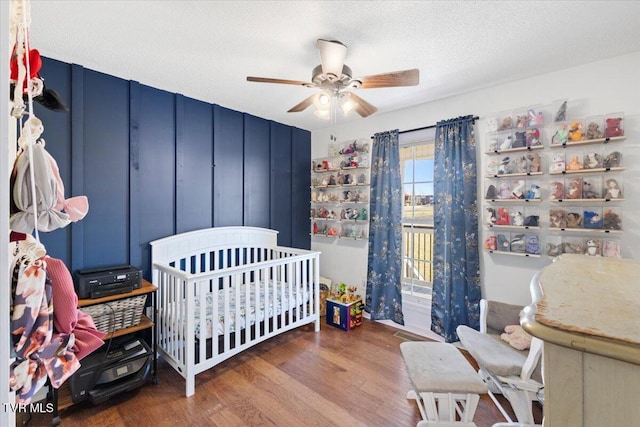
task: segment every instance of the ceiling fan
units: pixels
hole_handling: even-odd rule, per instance
[[[353,78],[352,69],[344,63],[347,52],[347,46],[336,40],[317,39],[317,45],[320,55],[321,64],[313,69],[311,82],[302,81],[248,76],[247,81],[267,83],[289,84],[321,89],[321,92],[311,95],[287,111],[290,112],[299,112],[304,110],[312,104],[316,106],[316,115],[325,119],[329,119],[332,99],[335,99],[345,115],[354,109],[361,117],[366,117],[376,112],[377,108],[353,93],[351,89],[365,89],[406,86],[414,86],[419,84],[419,69],[412,69],[392,72],[357,78]]]

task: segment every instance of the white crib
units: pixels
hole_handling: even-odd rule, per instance
[[[185,378],[187,397],[195,393],[195,375],[204,371],[256,344],[274,336],[314,321],[316,333],[320,330],[319,300],[319,252],[277,246],[277,231],[253,227],[215,227],[174,235],[151,242],[152,281],[157,287],[157,336],[160,356]]]

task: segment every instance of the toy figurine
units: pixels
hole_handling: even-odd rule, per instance
[[[595,152],[587,152],[584,157],[584,168],[587,169],[592,169],[601,168],[602,166],[602,162],[599,154]]]
[[[618,137],[624,135],[624,131],[622,127],[622,120],[621,116],[616,118],[607,118],[605,121],[605,137],[609,138],[612,137]]]
[[[551,162],[549,166],[549,171],[552,172],[561,172],[565,171],[566,167],[565,161],[564,154],[555,154],[553,157]]]
[[[487,225],[494,225],[496,221],[497,218],[496,211],[495,209],[491,207],[487,207],[486,209],[487,213],[487,217],[486,221]]]
[[[579,177],[571,180],[567,186],[566,190],[565,199],[582,199],[582,184],[583,180]]]
[[[488,250],[497,250],[497,240],[496,236],[491,236],[487,238],[484,243],[484,248]]]
[[[594,199],[598,198],[598,194],[593,188],[593,186],[591,182],[587,181],[583,181],[582,188],[582,198],[585,199]]]
[[[603,220],[600,214],[596,212],[590,211],[584,211],[584,216],[583,227],[587,229],[601,229],[603,224]]]
[[[510,214],[511,218],[511,225],[518,226],[523,226],[524,224],[524,218],[522,213],[518,211],[515,211]]]
[[[330,175],[327,186],[336,186],[336,180],[334,175]]]
[[[530,184],[530,188],[527,192],[525,198],[525,199],[530,200],[535,200],[540,199],[540,187],[536,184]]]
[[[343,181],[343,185],[352,185],[353,183],[353,179],[351,174],[345,174],[344,177]]]
[[[582,224],[582,216],[580,213],[574,212],[570,212],[566,214],[567,220],[567,228],[581,228]]]
[[[552,145],[563,145],[567,143],[568,142],[569,134],[569,130],[568,130],[566,125],[563,125],[558,128],[553,136],[551,141]]]
[[[526,146],[528,147],[532,147],[542,145],[540,137],[540,133],[539,129],[535,128],[527,130],[526,139]]]
[[[512,173],[512,171],[509,157],[504,157],[506,158],[503,158],[499,166],[498,167],[498,174],[502,175],[503,174],[508,174]]]
[[[592,256],[600,256],[600,245],[598,240],[594,239],[591,239],[587,240],[586,245],[585,255]]]
[[[358,176],[357,183],[360,185],[362,185],[366,183],[366,177],[364,173],[362,173]]]
[[[526,247],[525,249],[526,253],[535,255],[539,255],[540,253],[540,247],[539,240],[537,236],[538,235],[529,235],[526,239]]]
[[[318,226],[316,222],[314,222],[313,225],[313,234],[318,234]]]
[[[512,190],[510,198],[513,199],[523,199],[525,198],[524,191],[525,184],[525,180],[519,180],[517,181],[516,181],[514,186]]]
[[[359,220],[367,220],[367,212],[366,208],[362,208],[360,212]]]
[[[553,257],[557,256],[561,254],[562,254],[562,245],[560,244],[556,244],[549,242],[547,244],[547,255]]]
[[[622,199],[623,195],[622,191],[616,179],[611,178],[606,180],[605,185],[605,190],[604,199]]]
[[[510,188],[509,183],[505,182],[501,182],[499,186],[497,197],[499,199],[509,199],[511,196],[511,192]]]
[[[506,208],[502,207],[501,207],[496,210],[496,219],[495,224],[498,225],[510,225],[510,219],[509,214]]]
[[[524,131],[520,132],[515,132],[515,140],[512,145],[512,148],[522,148],[526,146],[526,133],[527,132]]]
[[[347,219],[346,210],[344,209],[342,209],[340,214],[340,218],[341,220],[345,220]]]
[[[562,200],[564,197],[564,184],[560,182],[556,181],[555,181],[550,184],[550,200]]]
[[[502,123],[498,130],[500,131],[504,130],[508,130],[512,128],[512,117],[510,116],[508,116],[504,118]]]
[[[582,141],[583,139],[583,133],[582,131],[583,125],[580,121],[575,121],[571,123],[571,126],[568,135],[570,141],[575,141],[573,142]]]
[[[599,126],[598,124],[594,122],[590,122],[587,127],[587,131],[585,137],[586,141],[587,140],[599,139],[604,138],[604,133],[599,130]]]
[[[514,236],[513,235],[510,244],[510,250],[515,253],[524,253],[525,251],[525,245],[524,234],[518,234]]]
[[[621,230],[621,220],[620,215],[614,212],[610,209],[606,209],[604,213],[603,218],[603,229],[610,230]]]
[[[544,117],[542,113],[543,112],[537,112],[533,109],[529,109],[528,112],[528,126],[532,127],[535,126],[542,126],[544,123]]]
[[[516,119],[516,128],[526,128],[527,126],[528,120],[528,116],[524,115],[520,116],[519,114]]]
[[[509,252],[510,250],[510,244],[509,240],[506,236],[502,234],[498,234],[497,237],[497,250],[502,251]]]
[[[622,157],[621,153],[617,151],[613,151],[604,158],[602,167],[608,169],[616,167],[619,167],[621,163],[621,157]]]
[[[620,251],[620,247],[617,241],[610,240],[604,240],[602,247],[602,256],[606,257],[617,258],[621,257]]]
[[[566,211],[559,209],[553,209],[549,211],[549,227],[554,228],[566,228],[567,224]]]
[[[525,218],[524,222],[524,226],[527,227],[538,227],[539,225],[539,216],[537,215],[530,215]]]
[[[343,185],[344,183],[344,176],[342,172],[343,171],[339,171],[337,175],[337,185]]]
[[[510,165],[511,173],[525,174],[529,172],[528,169],[528,164],[527,157],[525,156],[519,156],[514,158],[510,161]]]
[[[582,170],[583,166],[579,159],[579,156],[575,155],[572,158],[570,163],[566,165],[566,169],[567,171],[576,170]]]
[[[498,197],[497,193],[496,188],[492,183],[491,185],[489,185],[486,192],[485,199],[489,200],[493,200],[497,198]],[[313,198],[313,192],[312,194],[312,200]]]
[[[512,148],[513,144],[513,140],[511,135],[508,135],[500,145],[499,148],[501,150],[507,150]]]
[[[542,172],[541,171],[541,160],[540,156],[537,152],[533,152],[528,155],[527,158],[529,162],[528,168],[530,173]]]
[[[564,101],[559,108],[555,116],[554,121],[555,122],[561,122],[566,120],[567,101]]]

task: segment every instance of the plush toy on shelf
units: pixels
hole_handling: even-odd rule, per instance
[[[622,190],[616,179],[611,178],[606,180],[605,191],[604,199],[622,199],[623,195]]]
[[[608,118],[605,120],[606,124],[605,129],[605,137],[609,138],[610,137],[618,137],[624,135],[624,131],[622,127],[622,117],[617,117],[615,118]]]
[[[600,139],[604,137],[604,133],[599,130],[600,125],[599,124],[594,122],[590,122],[587,126],[587,131],[585,137],[586,140]]]
[[[582,123],[578,121],[574,121],[573,123],[572,121],[568,134],[569,140],[575,142],[582,141],[583,139],[583,130],[582,132],[583,125]]]

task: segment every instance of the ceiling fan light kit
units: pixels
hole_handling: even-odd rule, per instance
[[[321,64],[313,69],[311,82],[259,77],[247,77],[247,81],[267,83],[289,84],[321,89],[321,92],[310,96],[291,108],[287,112],[300,112],[313,104],[315,108],[314,114],[323,120],[329,120],[338,105],[346,117],[353,110],[362,117],[366,117],[376,112],[377,108],[354,94],[351,90],[406,86],[414,86],[419,84],[419,69],[413,69],[380,74],[354,79],[351,68],[344,63],[348,48],[341,42],[334,40],[317,39],[317,45],[320,55]]]

